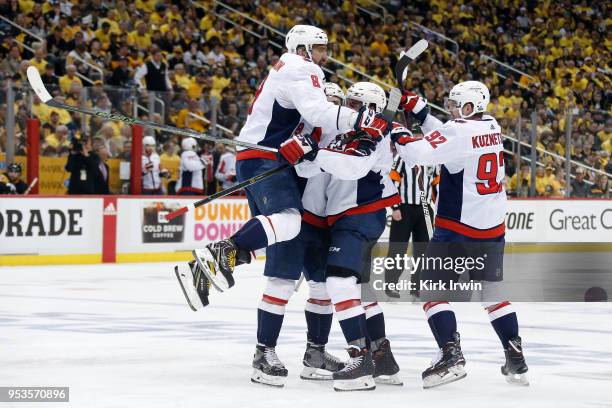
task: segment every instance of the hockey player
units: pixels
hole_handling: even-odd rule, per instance
[[[332,373],[339,371],[345,364],[325,350],[332,324],[333,307],[325,285],[325,262],[330,243],[329,232],[326,225],[312,224],[307,221],[306,214],[314,214],[321,219],[325,220],[325,200],[313,199],[313,195],[325,185],[330,176],[324,173],[306,180],[301,178],[297,183],[303,186],[302,202],[305,208],[305,217],[301,224],[300,232],[296,238],[278,243],[267,248],[265,274],[275,273],[269,279],[258,308],[257,343],[252,365],[253,371],[251,378],[253,382],[276,386],[282,386],[289,372],[276,354],[275,348],[283,322],[285,307],[294,291],[295,283],[303,272],[309,290],[309,295],[305,307],[305,315],[307,326],[307,341],[300,378],[307,380],[332,380]],[[338,106],[343,104],[344,94],[338,85],[331,83],[325,83],[324,90],[327,100]],[[321,135],[319,146],[327,146],[336,133],[332,131],[322,136],[319,128],[315,129],[306,122],[301,122],[296,129],[300,132],[307,132]]]
[[[287,53],[283,54],[256,92],[245,124],[237,139],[279,149],[280,155],[292,164],[311,151],[317,145],[308,135],[296,130],[303,123],[335,132],[343,133],[353,129],[369,132],[379,132],[374,126],[381,125],[378,121],[364,123],[365,116],[348,108],[337,106],[327,101],[323,90],[324,76],[320,67],[327,59],[327,34],[317,27],[305,25],[295,25],[286,36]],[[231,287],[234,283],[233,272],[235,265],[250,262],[250,252],[296,237],[300,230],[302,205],[300,192],[292,169],[287,169],[247,188],[246,192],[253,218],[249,221],[230,238],[209,244],[203,249],[194,250],[194,257],[214,286],[221,290]],[[281,162],[276,154],[254,150],[243,149],[238,151],[236,169],[238,182],[279,166]],[[270,266],[264,274],[269,277],[274,277],[276,267]]]
[[[350,360],[342,370],[333,373],[334,389],[338,391],[371,390],[375,388],[375,382],[402,385],[398,376],[399,368],[394,358],[385,333],[385,323],[382,308],[375,302],[361,302],[361,284],[369,281],[370,269],[370,251],[384,230],[386,222],[386,207],[399,203],[400,199],[389,174],[393,160],[388,133],[382,133],[377,137],[350,132],[344,135],[339,135],[324,149],[320,150],[313,161],[305,161],[297,166],[298,174],[309,178],[304,197],[304,222],[316,226],[329,226],[329,247],[325,261],[326,288],[348,345]],[[365,107],[374,115],[382,112],[386,105],[386,97],[382,88],[375,84],[360,81],[351,86],[347,92],[347,106],[357,111]],[[324,211],[325,218],[317,215]],[[316,175],[322,171],[329,174]],[[318,207],[324,202],[324,209]]]
[[[219,163],[215,172],[215,177],[221,184],[221,189],[226,189],[231,187],[237,184],[236,177],[236,155],[234,151],[230,149],[226,148],[226,151],[221,155],[219,159]]]
[[[155,150],[156,142],[154,136],[145,136],[143,139],[143,145],[144,149],[142,157],[142,192],[146,195],[158,195],[163,194],[160,176],[164,177],[169,175],[168,169],[160,168],[160,158]]]
[[[463,247],[476,248],[482,246],[493,249],[486,260],[484,270],[470,270],[470,278],[483,282],[484,306],[488,313],[491,323],[503,346],[506,362],[501,371],[509,382],[528,384],[525,374],[528,369],[523,355],[516,314],[510,303],[499,297],[503,266],[503,248],[505,227],[506,195],[502,185],[504,174],[503,147],[500,126],[494,118],[484,113],[489,101],[489,91],[485,85],[476,81],[467,81],[458,84],[451,89],[445,108],[451,113],[452,119],[443,123],[430,114],[425,100],[413,93],[405,91],[402,105],[406,111],[411,113],[424,130],[424,137],[418,140],[407,134],[397,135],[393,138],[399,153],[408,165],[441,165],[437,212],[433,236],[425,257],[445,256],[440,251],[441,243],[460,243]],[[424,387],[428,388],[454,381],[465,377],[465,360],[462,354],[455,315],[445,298],[433,298],[432,294],[422,297],[426,302],[423,307],[432,331],[440,349],[439,359],[423,372]],[[421,278],[448,281],[455,281],[461,276],[455,272],[424,268]],[[444,247],[452,251],[460,245]],[[434,301],[426,301],[429,295]]]
[[[198,146],[196,140],[190,136],[181,140],[181,147],[183,151],[181,154],[180,167],[180,172],[177,184],[177,194],[182,195],[199,195],[203,194],[204,190],[202,171],[206,165],[202,158],[198,156],[196,150]]]
[[[16,163],[12,163],[7,167],[7,171],[5,175],[0,174],[0,194],[23,194],[28,190],[28,185],[23,181],[21,179],[22,168],[20,164]]]

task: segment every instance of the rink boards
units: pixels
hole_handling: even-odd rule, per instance
[[[87,197],[53,196],[31,197],[9,196],[0,200],[0,265],[17,265],[116,262],[171,261],[189,259],[191,250],[209,242],[229,237],[251,217],[245,198],[220,199],[168,222],[163,218],[168,212],[190,203],[192,199],[176,197],[124,196],[91,196]],[[572,250],[609,250],[612,242],[612,200],[509,200],[506,221],[506,242],[535,243],[540,245],[524,246],[525,250],[554,252],[566,249],[561,243],[572,243]],[[388,240],[388,227],[380,240]],[[604,243],[595,246],[583,243]]]

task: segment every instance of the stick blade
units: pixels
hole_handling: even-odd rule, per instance
[[[407,52],[406,50],[405,55],[409,58],[413,60],[415,59],[428,48],[428,41],[424,39],[422,39],[415,43]]]
[[[27,75],[28,81],[30,85],[38,97],[43,103],[46,103],[53,98],[52,97],[47,90],[44,85],[41,77],[39,72],[35,66],[29,66],[26,71]]]

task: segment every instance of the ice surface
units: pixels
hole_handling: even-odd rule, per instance
[[[612,407],[612,304],[530,303],[516,304],[532,386],[523,388],[507,384],[499,372],[503,357],[500,343],[479,304],[455,304],[468,375],[464,380],[431,390],[421,389],[421,374],[435,354],[435,345],[420,306],[410,304],[384,304],[388,336],[402,370],[404,387],[382,386],[370,393],[335,393],[328,382],[306,382],[298,378],[305,344],[305,324],[302,310],[307,292],[306,285],[290,300],[277,352],[290,371],[285,388],[276,389],[250,383],[250,365],[255,343],[256,309],[264,283],[261,273],[264,264],[259,261],[238,268],[236,286],[224,294],[214,293],[209,307],[194,313],[187,307],[169,263],[52,266],[48,267],[0,267],[0,386],[70,386],[70,404],[56,404],[52,406],[91,407],[287,407],[291,408],[392,407]],[[335,354],[344,356],[343,341],[338,325],[334,323],[329,349]],[[20,408],[43,405],[22,403],[14,404],[0,403],[0,407],[13,406]]]

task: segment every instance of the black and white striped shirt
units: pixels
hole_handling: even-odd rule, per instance
[[[419,172],[419,168],[424,166],[415,166],[411,168],[407,168],[405,161],[401,159],[399,155],[395,155],[391,176],[399,192],[403,204],[412,204],[421,205],[421,190],[419,186],[419,177],[422,177],[423,184],[425,191],[425,195],[428,202],[431,202],[433,192],[432,183],[437,174],[435,166],[425,166],[425,172]]]

